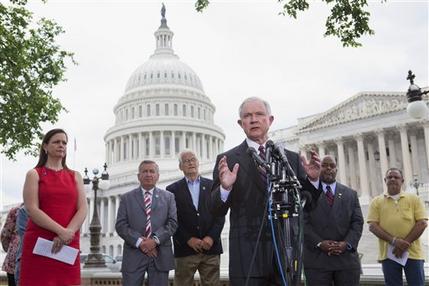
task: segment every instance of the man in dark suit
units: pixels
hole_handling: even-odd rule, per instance
[[[166,187],[166,189],[174,194],[176,202],[178,219],[178,228],[174,236],[174,252],[176,265],[174,283],[177,286],[188,285],[193,285],[194,277],[195,272],[198,270],[202,286],[218,286],[220,282],[220,255],[222,252],[222,248],[220,236],[225,221],[225,217],[215,217],[209,212],[210,194],[212,186],[212,180],[203,177],[199,175],[199,162],[195,154],[189,150],[185,150],[180,153],[179,160],[179,167],[184,174],[184,178]]]
[[[356,192],[346,186],[336,182],[337,169],[335,159],[331,156],[325,156],[321,162],[321,170],[319,188],[323,192],[319,197],[316,208],[305,215],[304,240],[304,269],[308,286],[341,286],[345,285],[350,286],[358,286],[360,277],[360,263],[357,250],[358,244],[361,237],[364,223],[360,205]]]
[[[249,276],[248,286],[280,285],[280,277],[275,260],[272,237],[267,221],[267,213],[264,209],[267,203],[268,194],[261,175],[251,157],[247,152],[248,148],[252,147],[257,150],[264,147],[268,139],[268,130],[274,119],[269,104],[260,98],[253,97],[245,100],[240,106],[238,123],[247,136],[246,140],[238,146],[218,156],[216,165],[213,172],[214,183],[212,190],[212,211],[219,216],[224,216],[230,208],[229,261],[229,270],[230,282],[232,286],[241,286],[246,285],[247,276]],[[286,150],[286,154],[291,166],[302,184],[306,184],[311,191],[318,192],[305,178],[307,173],[309,179],[317,181],[320,170],[320,164],[317,154],[313,153],[310,162],[304,160],[301,166],[299,154]],[[262,230],[258,244],[256,243],[261,226]]]
[[[142,286],[146,272],[148,275],[148,281],[150,286],[168,286],[168,274],[169,270],[174,269],[174,259],[172,249],[171,237],[177,229],[177,219],[175,199],[173,194],[164,190],[154,187],[159,178],[159,169],[157,164],[153,161],[145,160],[139,166],[138,171],[139,187],[122,195],[118,211],[116,223],[116,230],[120,237],[124,239],[123,258],[122,266],[121,270],[123,279],[123,285],[129,285]]]

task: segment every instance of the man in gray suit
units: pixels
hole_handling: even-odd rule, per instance
[[[173,194],[155,187],[159,177],[159,169],[157,164],[153,161],[146,160],[141,162],[138,169],[138,179],[140,183],[140,187],[133,190],[122,195],[118,211],[116,223],[116,230],[120,237],[124,239],[123,257],[122,268],[123,285],[130,286],[141,286],[144,281],[145,273],[147,273],[149,285],[158,286],[168,285],[168,274],[169,270],[174,269],[174,259],[172,249],[171,237],[177,229],[177,217],[175,200]]]
[[[316,208],[305,215],[304,240],[304,267],[307,285],[312,286],[328,286],[337,285],[358,286],[360,277],[360,263],[357,251],[358,243],[361,237],[364,223],[358,197],[356,192],[346,186],[336,182],[337,167],[335,160],[332,156],[327,156],[322,159],[320,176],[318,184],[321,194],[318,199]]]

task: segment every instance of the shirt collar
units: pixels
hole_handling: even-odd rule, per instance
[[[252,147],[253,148],[258,152],[259,152],[258,149],[259,151],[259,146],[261,146],[261,145],[254,141],[248,138],[246,138],[246,142],[248,146],[248,147]],[[262,144],[264,147],[265,148],[266,141]]]
[[[322,187],[324,192],[326,193],[326,187],[329,185],[333,193],[334,194],[335,194],[336,188],[336,181],[330,184],[328,184],[324,182],[322,182]]]
[[[156,187],[154,187],[149,190],[144,189],[142,186],[140,188],[142,191],[144,195],[146,192],[149,192],[152,196],[155,188]]]
[[[185,177],[187,184],[199,183],[200,181],[200,176],[199,176],[193,181],[191,180],[187,177]]]
[[[399,200],[398,199],[405,196],[404,192],[401,189],[400,193],[397,194],[392,196],[393,195],[391,195],[387,192],[383,194],[385,198],[391,198],[395,200]]]

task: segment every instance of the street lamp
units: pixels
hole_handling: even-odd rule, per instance
[[[415,189],[416,191],[416,195],[419,196],[419,187],[423,185],[423,184],[419,182],[417,175],[414,175],[414,180],[411,184]]]
[[[414,80],[415,76],[409,69],[407,79],[411,82],[407,92],[407,98],[408,102],[407,111],[410,117],[417,119],[427,118],[429,110],[425,101],[423,101],[423,95],[429,93],[429,90],[422,92],[420,87],[414,84]]]
[[[96,177],[100,170],[96,169],[93,169],[93,176],[92,180],[87,176],[88,171],[86,167],[84,171],[85,175],[83,179],[85,185],[89,185],[92,181],[92,189],[94,192],[94,203],[93,214],[91,222],[89,227],[90,233],[90,252],[86,261],[83,268],[97,268],[106,267],[105,261],[103,256],[100,252],[100,240],[101,226],[97,208],[97,193],[98,189],[105,190],[109,188],[109,175],[107,172],[107,165],[105,162],[104,166],[104,170],[101,175],[102,176]]]

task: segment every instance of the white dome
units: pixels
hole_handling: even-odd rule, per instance
[[[151,85],[164,84],[181,85],[199,89],[200,91],[204,91],[200,80],[196,73],[186,64],[179,60],[177,56],[173,54],[154,54],[150,59],[135,70],[129,79],[126,86],[125,93],[140,87]]]

